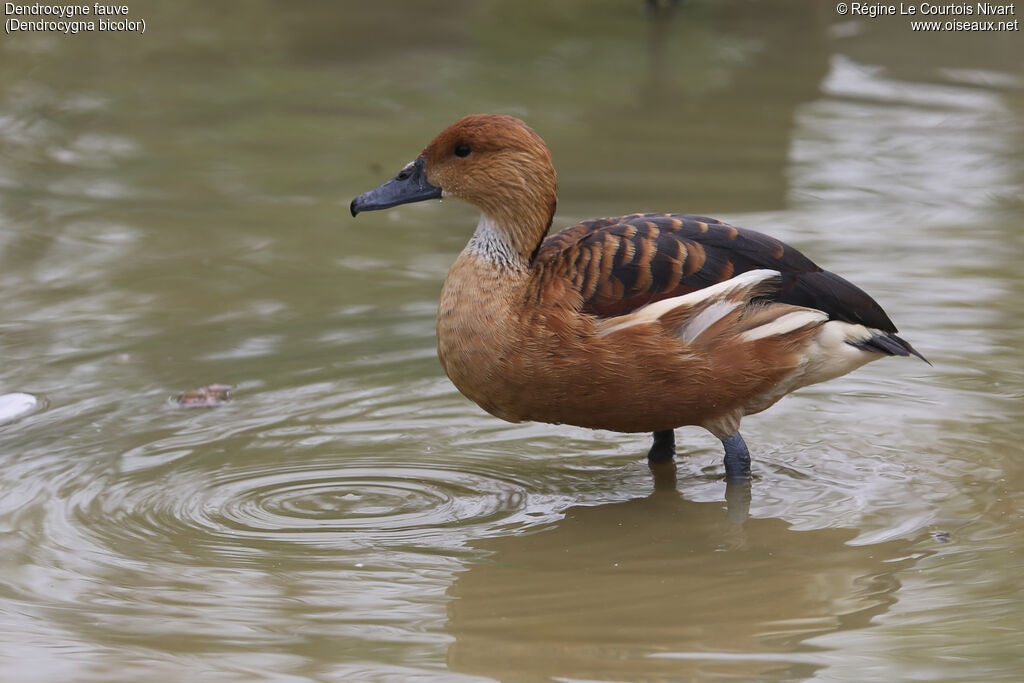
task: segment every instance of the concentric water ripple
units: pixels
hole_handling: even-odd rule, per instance
[[[180,470],[158,484],[150,477],[128,477],[101,490],[84,489],[73,494],[72,506],[79,525],[104,545],[118,548],[124,540],[149,541],[158,553],[220,550],[233,556],[277,542],[327,549],[450,547],[497,524],[507,524],[526,512],[528,495],[521,481],[442,464],[371,464],[364,462],[234,467],[208,472],[192,469]]]
[[[479,474],[441,468],[357,466],[330,470],[294,470],[226,480],[219,487],[216,497],[225,496],[219,510],[206,510],[209,521],[246,533],[283,533],[317,531],[321,533],[352,532],[371,533],[387,537],[441,526],[485,523],[522,507],[524,495],[519,484],[487,478]]]

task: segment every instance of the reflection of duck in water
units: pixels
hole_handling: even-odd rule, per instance
[[[396,178],[352,201],[352,214],[444,196],[460,198],[483,212],[475,233],[449,273],[441,297],[437,324],[439,355],[447,373],[459,390],[493,415],[512,421],[532,420],[624,432],[654,432],[651,460],[672,458],[675,426],[701,425],[723,441],[727,478],[748,478],[750,457],[739,431],[741,417],[766,409],[792,390],[837,377],[884,355],[920,355],[903,339],[879,305],[855,285],[820,268],[795,249],[772,238],[708,218],[671,214],[642,214],[585,221],[544,239],[557,206],[555,173],[547,146],[525,123],[509,116],[479,115],[463,117],[443,131]]]
[[[895,602],[899,583],[893,574],[907,565],[893,560],[906,556],[911,542],[895,541],[865,546],[847,545],[856,532],[840,529],[794,531],[777,519],[749,519],[743,527],[728,523],[720,504],[685,501],[669,480],[649,497],[599,506],[569,508],[561,521],[535,533],[477,541],[473,546],[490,553],[458,574],[449,592],[447,632],[453,637],[447,664],[454,671],[505,680],[700,680],[713,675],[734,675],[737,680],[807,678],[821,665],[805,640],[813,635],[863,628]]]

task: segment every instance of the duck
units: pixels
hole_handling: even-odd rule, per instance
[[[391,180],[354,198],[350,205],[351,216],[410,203],[450,197],[468,203],[481,212],[475,229],[446,276],[437,310],[437,351],[442,367],[457,389],[487,412],[509,422],[534,421],[625,433],[650,433],[654,438],[647,457],[651,464],[675,459],[675,428],[700,426],[722,441],[726,481],[750,481],[751,456],[739,429],[742,418],[765,410],[794,390],[839,377],[885,356],[924,356],[905,340],[878,303],[859,287],[819,266],[790,245],[762,233],[703,216],[671,213],[642,213],[586,220],[549,235],[557,204],[556,174],[549,148],[534,130],[518,118],[495,113],[463,116],[443,130]]]

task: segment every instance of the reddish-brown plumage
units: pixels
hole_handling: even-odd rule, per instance
[[[555,174],[547,146],[527,125],[509,116],[481,115],[462,118],[441,132],[397,179],[352,201],[352,213],[427,198],[433,188],[477,206],[483,213],[476,232],[449,272],[438,307],[438,353],[447,374],[464,394],[492,414],[510,421],[535,420],[628,432],[669,430],[682,425],[702,425],[726,441],[727,459],[741,416],[762,410],[795,388],[840,375],[883,354],[905,355],[917,352],[897,336],[889,318],[866,293],[836,275],[823,270],[793,248],[770,237],[704,217],[675,214],[637,214],[584,221],[544,239],[554,213],[556,198]],[[408,200],[401,199],[402,182],[419,183]],[[428,186],[414,175],[421,168]]]
[[[567,281],[549,282],[539,302],[523,308],[521,302],[532,298],[533,278],[495,277],[493,270],[477,259],[460,258],[450,272],[439,307],[438,332],[440,358],[447,372],[461,391],[489,412],[509,421],[535,420],[628,432],[665,430],[686,424],[703,424],[741,408],[749,396],[758,395],[794,369],[800,359],[794,351],[814,326],[783,337],[773,337],[756,344],[729,344],[741,326],[738,313],[701,336],[697,345],[686,346],[673,333],[686,314],[628,328],[602,337],[597,335],[598,320],[579,313],[573,289]],[[498,296],[487,295],[487,290],[501,290]]]

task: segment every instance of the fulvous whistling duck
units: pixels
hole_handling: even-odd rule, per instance
[[[587,220],[546,237],[556,208],[556,178],[549,150],[539,136],[521,120],[503,115],[470,115],[445,128],[397,177],[351,201],[351,214],[448,196],[468,202],[482,212],[474,233],[448,273],[441,295],[437,321],[438,354],[446,373],[461,392],[491,414],[509,421],[537,421],[624,432],[653,432],[654,443],[647,457],[653,462],[674,457],[674,427],[700,425],[723,441],[727,479],[748,479],[751,459],[739,431],[741,417],[764,410],[795,389],[843,375],[882,356],[923,356],[904,340],[882,308],[859,287],[821,268],[791,246],[763,234],[704,217],[678,214],[642,214]]]

